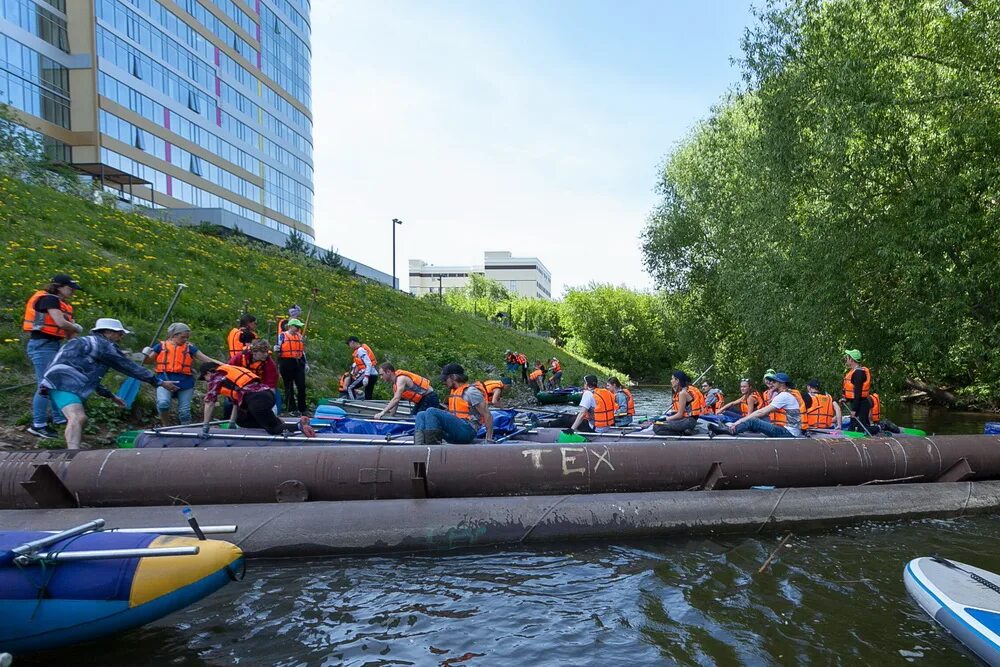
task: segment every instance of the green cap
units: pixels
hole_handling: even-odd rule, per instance
[[[296,318],[290,318],[286,323],[287,326],[295,326],[301,328],[305,327],[304,326],[303,322]]]
[[[776,371],[773,369],[767,369],[764,375],[764,379],[766,380],[770,379],[773,380],[775,379]]]
[[[844,355],[849,357],[853,359],[854,361],[859,362],[861,361],[862,355],[860,351],[856,349],[852,349],[850,350],[844,350]]]

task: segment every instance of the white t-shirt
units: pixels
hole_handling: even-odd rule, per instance
[[[378,374],[378,370],[373,365],[370,357],[367,352],[363,347],[360,347],[355,350],[355,355],[361,360],[365,367],[362,375],[374,376]]]
[[[799,404],[795,397],[788,392],[781,392],[772,398],[770,405],[785,410],[786,422],[784,426],[793,436],[801,436],[801,412]]]
[[[602,432],[607,430],[607,428],[603,428],[597,429],[593,418],[596,410],[596,400],[592,390],[586,389],[583,393],[579,404],[579,408],[587,410],[589,425],[597,432]]]

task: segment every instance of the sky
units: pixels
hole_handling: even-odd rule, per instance
[[[552,273],[554,296],[596,280],[645,290],[653,285],[642,265],[639,237],[658,199],[654,186],[666,155],[740,78],[735,58],[743,31],[753,21],[749,2],[738,0],[589,1],[585,0],[434,0],[324,0],[312,2],[312,42],[316,243],[385,272],[392,272],[392,219],[398,217],[396,273],[405,291],[409,258],[439,265],[481,264],[485,250],[510,250],[516,256],[537,256]]]

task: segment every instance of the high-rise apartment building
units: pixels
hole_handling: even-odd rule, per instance
[[[51,155],[94,177],[126,199],[158,210],[159,215],[180,219],[194,211],[195,218],[237,227],[253,236],[278,243],[294,229],[311,241],[314,237],[309,0],[0,0],[0,99],[18,110],[25,125],[41,133]]]

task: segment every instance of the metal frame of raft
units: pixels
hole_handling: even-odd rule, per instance
[[[1000,510],[1000,481],[932,484],[926,483],[856,487],[657,493],[604,494],[275,504],[208,505],[197,507],[199,516],[207,522],[236,522],[241,528],[231,540],[249,557],[304,557],[440,550],[540,543],[585,539],[637,539],[713,533],[750,533],[815,528],[866,520],[888,520],[933,516],[951,516]],[[0,510],[0,524],[13,529],[68,526],[93,515],[93,509],[61,509],[57,510]],[[177,507],[124,507],[100,510],[113,525],[132,526],[169,521],[176,516]]]

